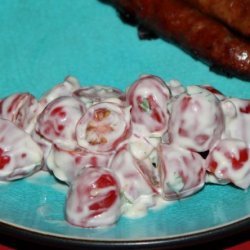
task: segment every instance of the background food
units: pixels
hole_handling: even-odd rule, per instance
[[[176,43],[193,56],[198,58],[205,62],[214,70],[221,72],[230,76],[235,76],[250,79],[250,43],[241,37],[229,30],[226,26],[214,19],[208,16],[203,14],[183,1],[175,0],[136,0],[128,1],[124,0],[112,1],[106,1],[111,2],[125,18],[124,19],[129,20],[163,38]],[[240,23],[239,19],[236,23]]]

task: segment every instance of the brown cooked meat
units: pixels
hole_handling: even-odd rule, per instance
[[[232,32],[220,22],[212,18],[205,15],[182,0],[107,0],[104,2],[109,2],[124,16],[133,20],[138,26],[142,26],[168,41],[173,41],[194,56],[208,63],[212,68],[225,73],[231,76],[235,76],[247,79],[250,79],[250,43],[246,40]]]
[[[250,37],[250,0],[183,0],[199,10],[204,13],[221,21],[231,28],[245,36]]]

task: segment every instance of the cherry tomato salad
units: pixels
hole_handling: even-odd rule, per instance
[[[250,185],[250,100],[227,97],[210,85],[194,85],[185,87],[175,80],[168,82],[154,75],[143,75],[128,87],[125,92],[115,88],[102,85],[90,86],[81,86],[76,78],[70,76],[50,90],[39,99],[28,93],[15,93],[0,100],[0,181],[7,182],[27,177],[39,171],[46,171],[69,187],[65,207],[65,218],[70,224],[81,227],[92,228],[109,226],[117,222],[122,214],[126,214],[128,210],[138,212],[157,206],[158,200],[177,200],[194,194],[202,189],[207,182],[222,185],[230,184],[242,189],[247,189]]]

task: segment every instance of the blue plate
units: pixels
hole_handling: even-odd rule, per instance
[[[0,98],[16,92],[29,92],[39,97],[46,91],[69,75],[77,77],[83,85],[101,84],[114,86],[124,90],[129,85],[141,74],[155,74],[166,80],[177,79],[185,85],[194,84],[210,84],[229,96],[235,96],[243,98],[250,98],[250,83],[234,78],[227,78],[210,71],[207,65],[195,60],[178,48],[161,40],[142,41],[138,39],[136,29],[121,22],[113,8],[96,0],[83,1],[79,0],[35,0],[2,0],[0,11],[0,27],[1,31],[0,48]],[[8,183],[0,183],[0,225],[5,232],[15,233],[23,237],[34,238],[56,243],[61,242],[70,246],[106,247],[114,246],[125,247],[182,245],[188,243],[219,237],[228,233],[250,226],[250,190],[243,191],[232,186],[224,186],[208,185],[200,192],[188,198],[171,203],[159,210],[151,210],[147,216],[139,219],[128,219],[123,216],[115,226],[104,229],[83,229],[71,226],[64,221],[64,206],[67,187],[56,181],[54,177],[45,172],[41,172],[29,178]]]

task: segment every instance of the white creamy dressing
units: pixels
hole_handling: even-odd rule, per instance
[[[248,104],[250,108],[250,100],[243,100],[235,98],[229,98],[224,100],[224,110],[226,121],[226,123],[225,130],[223,134],[223,138],[234,138],[239,139],[245,141],[248,145],[250,148],[250,131],[249,127],[250,121],[250,111],[247,113],[242,112],[241,110],[245,110]]]
[[[177,96],[185,92],[186,90],[181,84],[179,81],[175,80],[170,80],[170,81],[166,83],[170,90],[173,97],[176,96]]]
[[[139,218],[144,217],[147,213],[149,208],[153,206],[155,206],[155,197],[153,196],[145,195],[141,195],[134,203],[124,202],[121,209],[122,214],[126,217],[131,218]]]
[[[128,202],[124,202],[121,208],[123,216],[130,219],[134,219],[141,218],[147,215],[149,209],[156,212],[167,207],[168,206],[174,203],[176,201],[164,200],[162,197],[158,196],[147,196],[143,195],[133,204]]]
[[[9,162],[6,162],[6,165],[1,168],[0,175],[0,180],[6,181],[23,178],[37,172],[40,168],[42,161],[43,157],[43,153],[39,146],[34,142],[29,134],[17,127],[11,122],[4,119],[0,119],[0,138],[1,142],[0,147],[2,152],[0,157],[9,157]]]
[[[69,185],[74,179],[78,173],[82,168],[91,166],[93,165],[92,161],[95,161],[97,166],[107,167],[111,157],[113,153],[93,153],[85,150],[81,148],[78,148],[74,150],[65,150],[58,147],[53,146],[46,160],[47,167],[52,171],[56,178]]]
[[[216,184],[225,185],[231,182],[229,180],[221,179],[217,178],[214,174],[207,173],[206,175],[205,182],[207,183],[211,183]]]
[[[49,103],[59,97],[66,96],[72,96],[73,92],[80,88],[80,86],[79,82],[75,77],[69,76],[65,78],[65,79],[62,83],[58,84],[53,88],[46,93],[41,97],[39,102],[43,107],[44,108]]]
[[[100,102],[108,102],[115,103],[119,105],[123,105],[122,96],[123,98],[123,93],[119,90],[111,87],[99,85],[95,85],[95,86],[86,87],[77,89],[78,90],[74,91],[73,95],[77,97],[83,102],[84,102],[87,108],[91,106]]]
[[[54,147],[52,147],[52,148],[46,159],[46,164],[48,168],[49,169],[53,171],[54,176],[60,180],[60,181],[68,183],[68,181],[72,179],[73,176],[74,175],[62,167],[62,165],[60,165],[60,162],[63,162],[63,167],[65,163],[69,169],[72,163],[72,162],[69,161],[68,157],[66,157],[66,154],[62,154],[57,157],[58,156],[55,151]]]
[[[145,138],[141,137],[132,136],[129,140],[129,150],[135,158],[139,160],[143,160],[147,158],[151,154],[154,149],[160,142],[160,140],[159,139],[156,145],[155,140],[152,141],[153,143]]]

